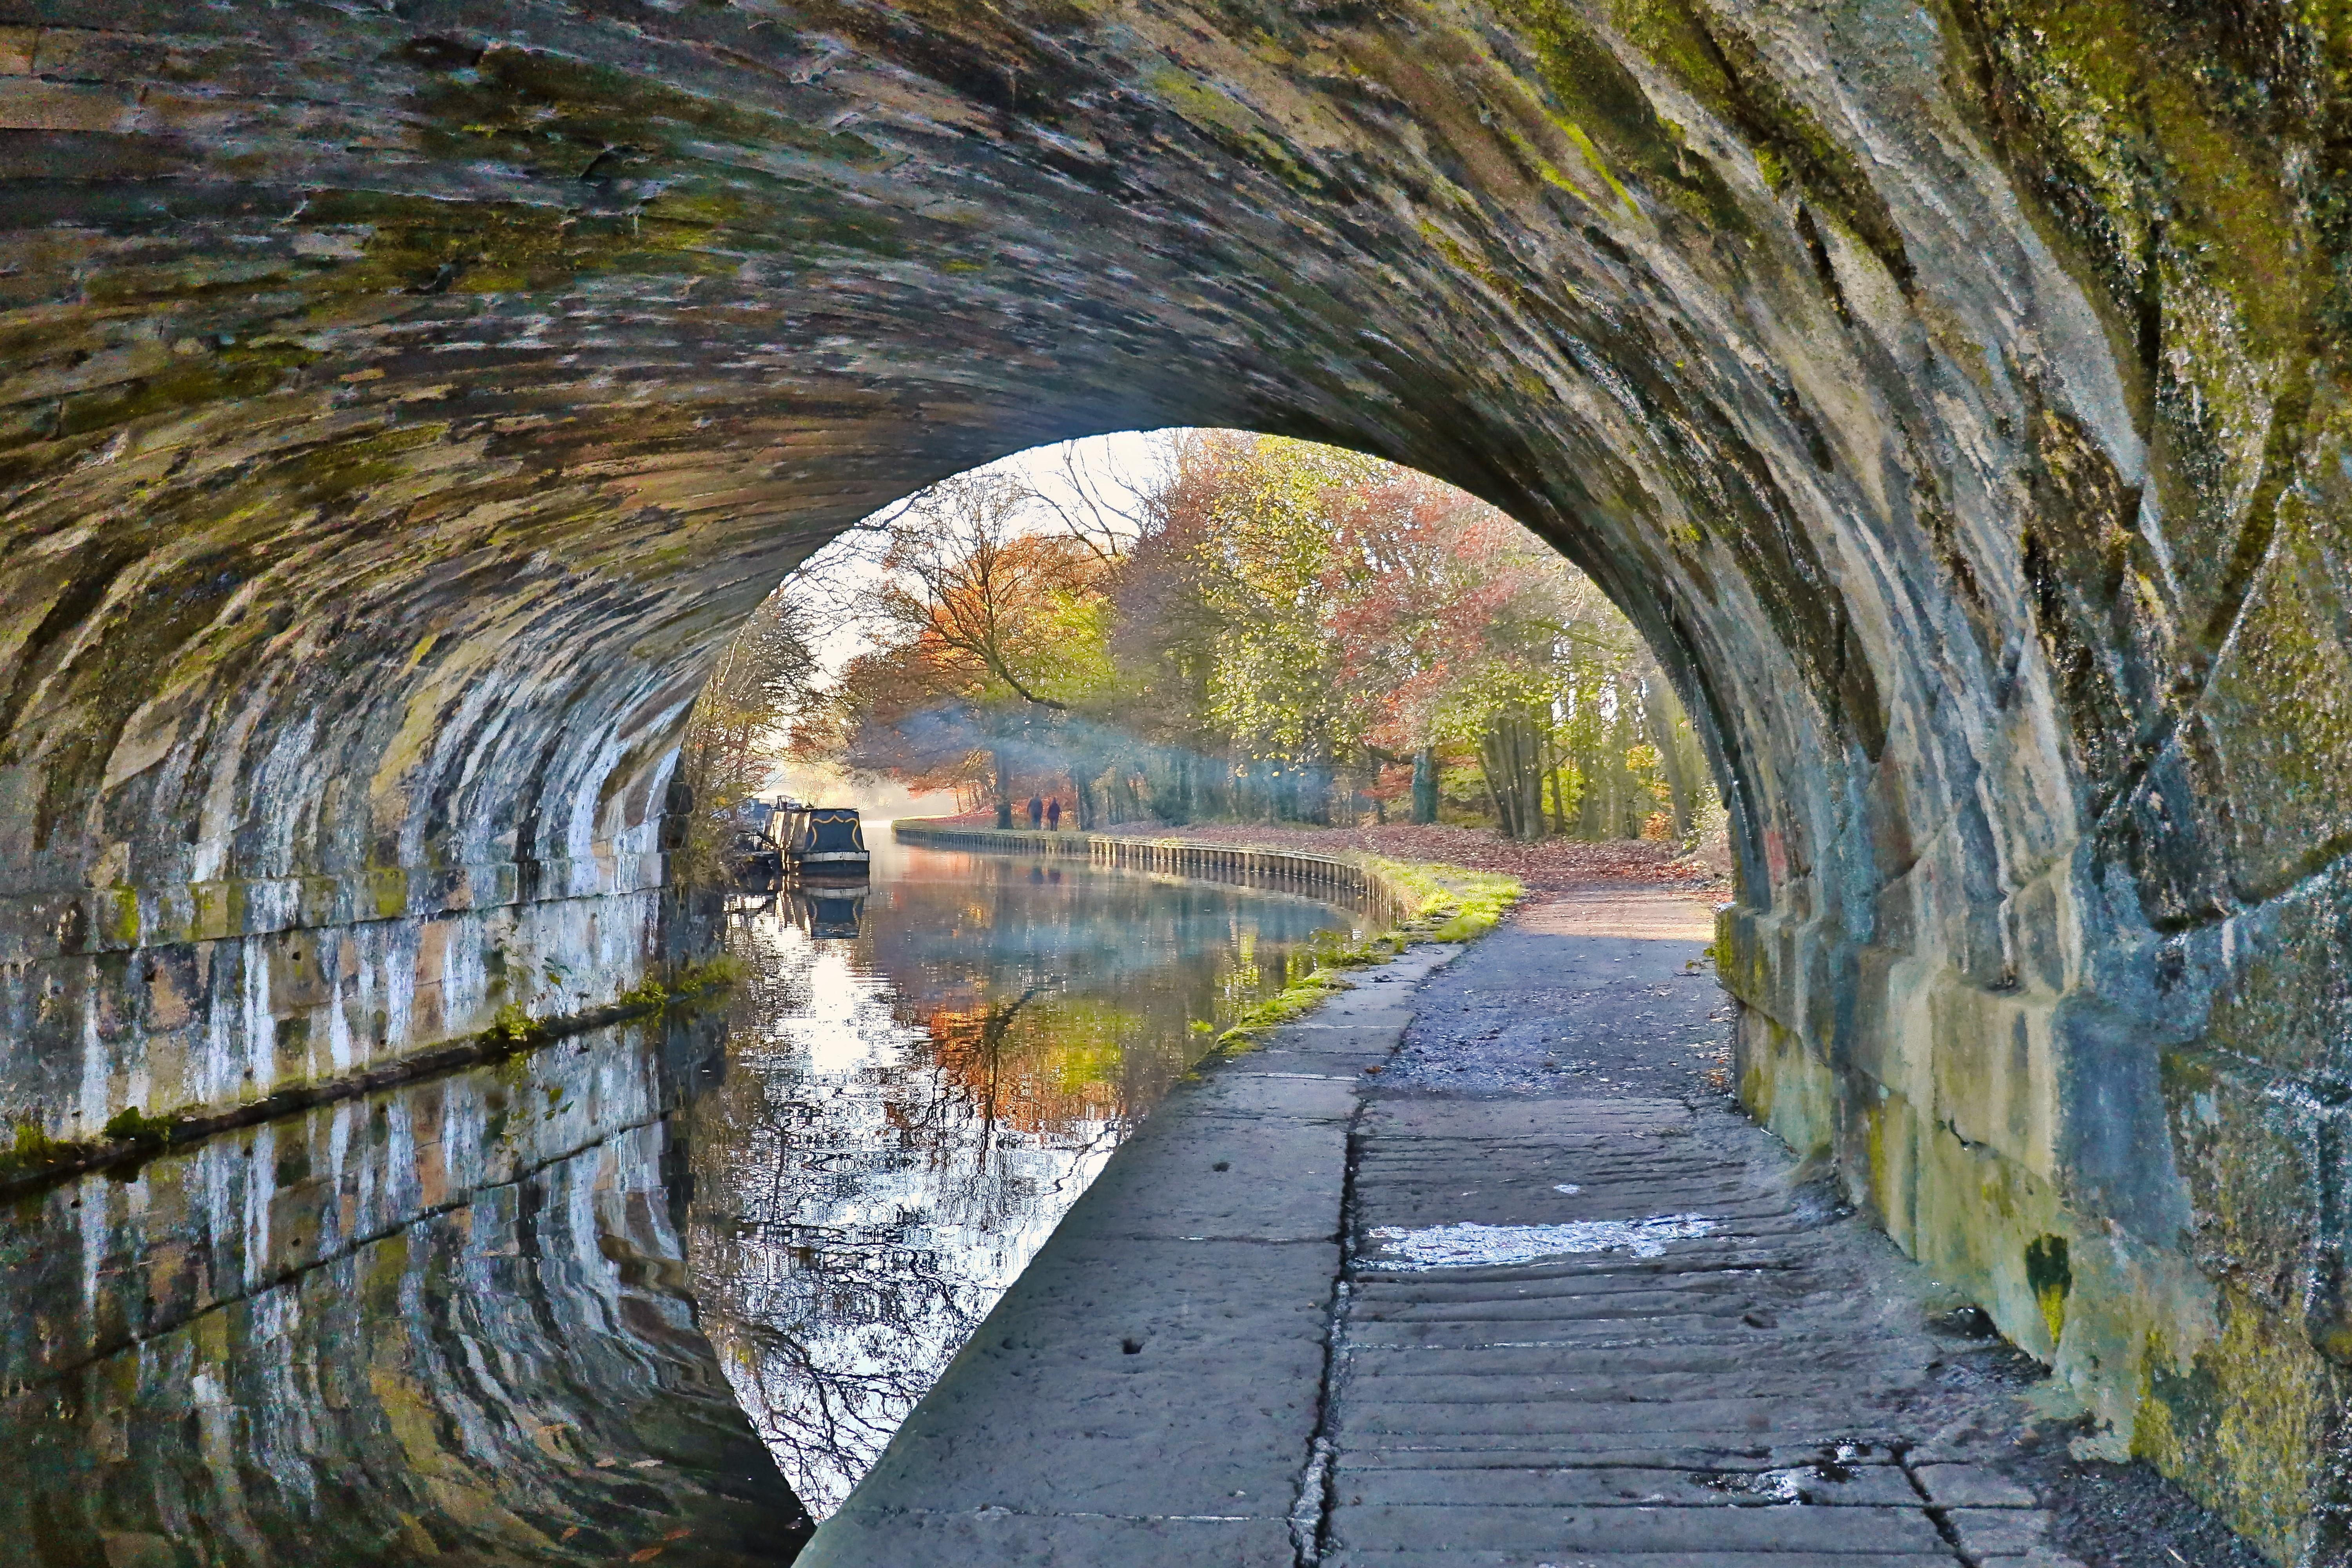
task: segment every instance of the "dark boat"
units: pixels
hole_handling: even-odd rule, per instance
[[[788,867],[805,872],[864,872],[872,858],[863,840],[860,816],[855,808],[806,806],[789,803],[772,817],[770,832]]]
[[[728,857],[740,879],[770,882],[781,875],[785,863],[772,835],[780,810],[774,804],[753,798],[743,801],[730,812],[734,823],[728,846]]]

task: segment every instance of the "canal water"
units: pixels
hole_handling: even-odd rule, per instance
[[[687,1243],[703,1325],[744,1408],[802,1500],[820,1518],[837,1505],[1126,1134],[1245,1006],[1286,984],[1320,933],[1350,931],[1359,917],[1303,897],[1086,865],[898,847],[884,843],[864,897],[781,896],[744,902],[732,945],[751,968],[734,1002],[718,1082],[696,1095],[690,1120],[694,1194]]]
[[[128,1568],[206,1563],[782,1563],[840,1499],[1125,1134],[1247,1003],[1279,987],[1318,934],[1357,923],[1345,910],[1285,894],[1061,864],[899,849],[886,843],[863,896],[739,900],[729,935],[746,973],[724,1005],[603,1029],[499,1063],[352,1099],[9,1200],[0,1246],[0,1530],[31,1563]]]

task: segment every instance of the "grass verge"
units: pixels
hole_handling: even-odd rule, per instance
[[[1307,1013],[1336,991],[1351,986],[1344,972],[1385,962],[1416,942],[1466,942],[1490,931],[1524,893],[1523,885],[1514,877],[1445,865],[1399,861],[1361,854],[1349,857],[1381,882],[1404,916],[1394,928],[1355,942],[1322,935],[1294,963],[1299,970],[1282,990],[1246,1009],[1217,1039],[1220,1051],[1229,1055],[1248,1048],[1260,1036]]]

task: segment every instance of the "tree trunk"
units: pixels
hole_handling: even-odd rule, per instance
[[[1594,715],[1576,758],[1584,784],[1578,805],[1578,836],[1593,841],[1607,837],[1605,811],[1610,792],[1609,773],[1605,763],[1606,736]]]
[[[1497,720],[1487,731],[1483,750],[1482,763],[1497,812],[1499,832],[1507,838],[1517,839],[1523,837],[1517,818],[1517,792],[1510,753],[1510,736],[1507,720]]]
[[[1481,736],[1480,748],[1481,775],[1497,818],[1497,832],[1506,838],[1513,837],[1508,793],[1498,783],[1497,735],[1491,728]]]
[[[1551,789],[1552,828],[1556,836],[1566,837],[1569,830],[1563,764],[1564,755],[1559,737],[1547,726],[1546,734],[1546,775]]]
[[[1622,689],[1612,749],[1618,799],[1613,837],[1623,838],[1637,837],[1651,801],[1645,791],[1640,789],[1626,760],[1626,752],[1643,738],[1631,700],[1633,694]]]
[[[1531,841],[1545,837],[1546,826],[1542,805],[1543,734],[1532,716],[1522,714],[1517,721],[1519,784],[1522,798],[1521,816],[1525,837]]]
[[[1643,672],[1643,713],[1647,738],[1659,755],[1661,770],[1669,788],[1674,837],[1678,841],[1687,837],[1696,805],[1693,782],[1679,743],[1679,710],[1660,670],[1652,665]]]
[[[1413,752],[1411,819],[1416,825],[1434,824],[1437,817],[1439,796],[1437,771],[1432,748],[1423,747]]]
[[[1540,836],[1540,821],[1530,813],[1530,784],[1535,779],[1526,724],[1518,715],[1505,715],[1495,720],[1481,739],[1481,766],[1498,819],[1498,831],[1506,837],[1527,841]]]
[[[995,826],[1000,829],[1008,829],[1013,826],[1010,766],[1005,754],[1000,751],[992,753],[996,799]]]
[[[1499,831],[1507,837],[1528,842],[1543,837],[1541,733],[1525,712],[1499,715],[1481,739],[1482,769],[1497,812]]]

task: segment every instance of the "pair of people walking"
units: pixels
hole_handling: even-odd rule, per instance
[[[1034,830],[1042,823],[1052,830],[1057,831],[1063,811],[1057,796],[1047,802],[1034,794],[1025,809]]]

